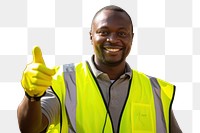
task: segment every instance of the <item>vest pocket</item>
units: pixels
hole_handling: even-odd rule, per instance
[[[140,133],[153,133],[154,131],[153,127],[153,123],[151,105],[148,104],[134,103],[132,107],[133,114],[132,112],[131,116],[132,114],[132,121],[131,119],[133,126],[133,132]]]

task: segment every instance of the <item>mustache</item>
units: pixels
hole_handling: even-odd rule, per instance
[[[104,43],[102,46],[102,47],[107,48],[120,48],[120,49],[125,47],[121,44],[117,43],[112,43],[106,42],[108,43]]]

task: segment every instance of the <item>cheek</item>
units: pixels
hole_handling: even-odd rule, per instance
[[[103,44],[105,39],[101,37],[97,36],[94,36],[91,41],[92,41],[93,46],[95,49],[99,47]]]
[[[130,41],[126,41],[128,42],[125,42],[126,46],[126,53],[129,54],[131,50],[132,46],[132,41],[130,44]]]
[[[127,49],[127,56],[129,54],[131,50],[131,46],[130,45]]]
[[[95,53],[99,53],[100,49],[100,44],[99,40],[93,39],[92,41],[93,49]]]
[[[103,42],[104,38],[99,36],[94,36],[93,41],[94,43],[98,43],[98,44]]]

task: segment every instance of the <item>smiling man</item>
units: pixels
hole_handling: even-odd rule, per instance
[[[120,11],[106,10],[102,10],[96,14],[92,22],[91,30],[90,35],[92,44],[94,48],[95,54],[94,58],[97,68],[104,72],[108,74],[110,79],[116,80],[118,77],[124,73],[126,62],[125,60],[129,53],[131,49],[132,41],[133,37],[132,22],[130,17],[124,12]]]
[[[134,35],[133,30],[133,26],[131,18],[125,10],[117,6],[111,5],[103,8],[96,13],[92,21],[90,37],[94,50],[94,54],[89,61],[77,63],[67,64],[50,69],[45,65],[40,48],[36,46],[33,50],[33,62],[27,65],[22,78],[22,85],[25,91],[24,99],[18,108],[18,118],[20,130],[25,133],[40,133],[38,132],[66,133],[123,133],[182,133],[174,116],[171,108],[175,92],[175,86],[163,80],[149,76],[130,68],[126,60],[131,48]]]

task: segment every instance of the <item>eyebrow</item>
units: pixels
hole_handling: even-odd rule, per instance
[[[109,29],[109,27],[105,26],[100,27],[98,28],[97,26],[97,30],[100,29]],[[119,30],[129,30],[129,28],[121,27],[119,28],[117,29]]]

